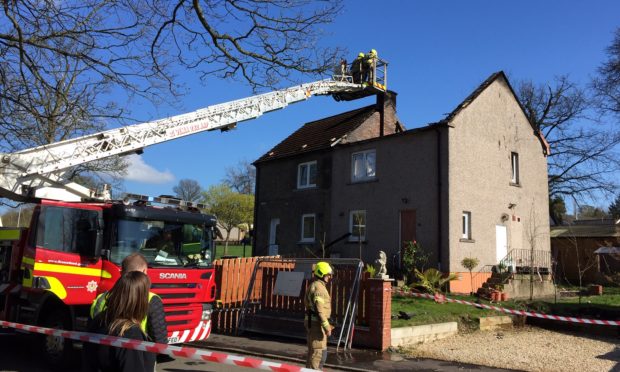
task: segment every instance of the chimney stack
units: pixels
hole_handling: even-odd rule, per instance
[[[396,109],[396,99],[397,93],[392,91],[385,91],[387,92],[377,94],[376,105],[380,115],[380,128],[379,135],[380,137],[384,136],[385,132],[385,113],[386,109],[391,110],[395,113]]]

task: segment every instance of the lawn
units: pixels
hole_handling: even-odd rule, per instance
[[[246,245],[244,254],[244,245],[229,245],[226,254],[227,256],[244,257],[252,257],[252,245]],[[218,259],[224,256],[225,247],[223,243],[217,243],[215,250],[215,259]]]
[[[399,296],[393,296],[392,301],[392,315],[398,315],[400,310],[411,315],[411,319],[392,319],[392,327],[399,327],[438,323],[455,321],[459,323],[459,327],[472,328],[476,328],[479,317],[499,315],[504,314],[497,312],[488,310],[484,310],[473,306],[447,302],[443,303],[438,303],[433,300],[418,298],[414,298]],[[449,295],[449,298],[474,302],[478,299],[472,296],[467,296]],[[481,300],[484,304],[489,302]],[[504,304],[509,304],[509,301]]]
[[[411,319],[392,319],[392,327],[401,327],[454,321],[458,322],[460,329],[474,329],[479,318],[488,316],[505,315],[505,313],[481,309],[473,306],[454,303],[438,303],[429,299],[405,297],[395,295],[392,299],[392,315],[398,315],[400,311],[411,314]],[[614,287],[605,287],[602,296],[590,296],[582,297],[580,305],[578,297],[559,298],[552,298],[531,301],[525,300],[511,300],[492,305],[511,309],[526,310],[557,315],[583,317],[601,319],[620,319],[620,288]],[[465,300],[471,302],[476,302],[477,298],[472,296],[461,296],[449,294],[448,298]],[[489,301],[481,300],[481,303],[489,304]]]

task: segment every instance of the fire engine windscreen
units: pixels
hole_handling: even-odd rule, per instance
[[[155,220],[131,219],[118,219],[116,223],[115,236],[111,245],[110,260],[119,264],[128,255],[135,252],[141,253],[147,260],[150,267],[165,266],[165,267],[206,266],[211,264],[212,257],[211,230],[200,224],[196,224]]]

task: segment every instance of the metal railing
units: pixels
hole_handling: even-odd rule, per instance
[[[360,63],[359,61],[355,61],[349,64],[344,63],[336,66],[334,70],[333,80],[359,84],[367,84],[384,91],[387,89],[387,70],[388,62],[378,58],[365,60]]]
[[[550,251],[541,250],[519,249],[513,249],[495,265],[485,265],[477,272],[472,276],[472,288],[478,288],[483,287],[483,284],[495,273],[503,274],[507,273],[514,274],[527,274],[532,273],[540,276],[550,274],[552,269],[552,257]],[[505,284],[513,275],[504,275],[500,284]]]
[[[552,263],[551,251],[541,250],[519,249],[512,249],[504,258],[500,260],[497,266],[500,272],[504,270],[511,271],[514,273],[528,273],[532,272],[540,274],[547,274],[551,273]]]

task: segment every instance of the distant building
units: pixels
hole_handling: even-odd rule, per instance
[[[380,249],[388,254],[388,273],[399,267],[403,242],[416,240],[430,256],[428,267],[438,267],[443,271],[465,273],[460,263],[464,257],[477,257],[481,263],[478,269],[496,264],[512,250],[527,249],[534,243],[535,249],[549,253],[549,220],[546,154],[549,150],[547,143],[529,122],[504,73],[499,72],[492,75],[442,121],[407,131],[396,116],[396,94],[392,92],[378,97],[377,104],[307,123],[256,161],[257,175],[255,213],[256,238],[254,255],[321,256],[324,245],[328,256],[360,257],[366,262],[374,262]],[[452,290],[470,292],[469,273],[450,285]]]

